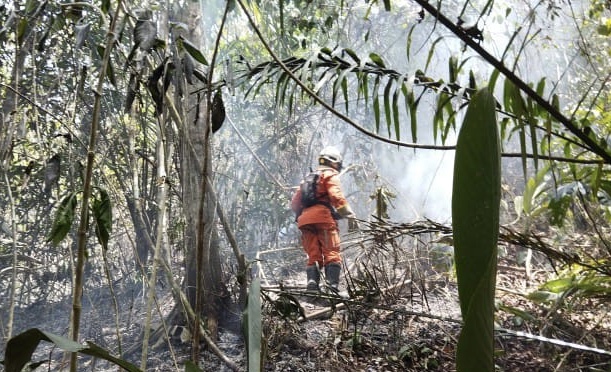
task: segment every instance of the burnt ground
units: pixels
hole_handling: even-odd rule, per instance
[[[443,274],[430,276],[426,282],[406,284],[390,293],[370,298],[364,303],[357,301],[347,303],[339,308],[307,321],[286,319],[271,305],[265,327],[268,350],[266,371],[455,371],[455,353],[460,330],[457,289],[454,281]],[[608,315],[609,305],[589,303],[566,310],[551,311],[546,307],[534,305],[519,293],[524,293],[525,271],[518,268],[503,265],[498,272],[504,287],[497,291],[497,325],[505,329],[524,332],[524,337],[497,331],[495,338],[495,362],[498,371],[611,371],[611,319]],[[320,312],[325,300],[307,299],[299,295],[307,317]],[[577,348],[586,345],[607,351],[607,354]],[[544,335],[552,340],[543,342],[532,338],[528,335]],[[555,345],[563,339],[574,345]]]
[[[460,333],[460,316],[456,283],[447,251],[431,249],[431,244],[395,244],[391,247],[377,247],[360,243],[352,245],[348,242],[344,250],[345,264],[342,286],[356,296],[349,300],[304,295],[303,253],[297,248],[273,252],[261,257],[257,274],[262,280],[264,371],[454,371],[457,340]],[[507,253],[500,258],[497,282],[497,303],[496,322],[500,328],[524,332],[527,336],[495,332],[495,362],[498,371],[611,371],[611,321],[608,299],[581,299],[562,302],[562,306],[533,302],[525,297],[553,274],[545,259],[535,260],[532,275],[528,280],[523,266],[516,264],[513,253]],[[119,319],[123,358],[139,366],[145,304],[141,283],[115,287],[116,295],[121,298]],[[87,291],[84,300],[82,331],[83,338],[94,342],[118,355],[117,335],[111,297],[106,291]],[[16,333],[34,327],[65,336],[71,307],[69,298],[52,302],[41,302],[16,311]],[[160,338],[149,350],[148,371],[183,371],[191,352],[187,334],[181,333],[181,326],[166,324],[172,343]],[[246,369],[244,343],[236,323],[222,330],[216,343],[223,353],[242,370]],[[47,360],[36,370],[55,371],[66,365],[59,350],[43,342],[36,351],[36,360]],[[204,343],[200,365],[203,370],[223,372],[232,370]],[[84,357],[80,371],[117,371],[106,362]],[[166,294],[155,306],[166,316],[173,307],[172,298]],[[164,329],[158,316],[153,325],[157,329]],[[531,335],[545,336],[553,341],[534,339]],[[167,293],[167,287],[161,285],[158,293]],[[563,340],[572,344],[557,345]]]
[[[267,349],[265,371],[453,371],[461,320],[456,282],[447,248],[420,241],[416,244],[401,242],[391,245],[346,244],[344,288],[361,295],[350,301],[333,301],[334,306],[329,306],[329,299],[311,298],[291,288],[304,286],[305,279],[298,266],[293,272],[285,270],[273,276],[277,280],[266,291],[269,295],[265,308],[264,335]],[[567,297],[555,302],[539,302],[528,300],[528,295],[553,276],[554,271],[548,258],[535,252],[530,276],[516,261],[521,250],[511,247],[501,251],[498,268],[496,302],[495,363],[497,371],[611,371],[611,318],[608,298]],[[287,297],[290,304],[298,300],[303,310],[287,307]]]

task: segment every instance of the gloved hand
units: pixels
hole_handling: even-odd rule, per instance
[[[343,218],[354,219],[356,216],[352,209],[351,209],[350,205],[347,204],[337,209],[337,213]]]
[[[356,232],[360,231],[360,230],[357,219],[353,217],[348,219],[348,231],[349,233]]]

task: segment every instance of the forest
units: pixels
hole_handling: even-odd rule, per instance
[[[611,3],[607,0],[531,0],[520,2],[485,0],[131,0],[26,0],[0,2],[0,358],[5,371],[415,371],[611,371],[611,177],[611,89]],[[304,177],[314,168],[321,150],[329,145],[341,150],[344,166],[339,175],[343,191],[357,217],[358,229],[339,219],[342,261],[340,290],[306,291],[306,257],[290,200]]]

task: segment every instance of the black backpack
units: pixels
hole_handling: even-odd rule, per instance
[[[322,201],[317,198],[317,191],[318,185],[320,178],[320,171],[311,171],[304,179],[300,185],[301,197],[301,202],[304,209],[312,206],[318,204],[326,206],[330,211],[333,218],[337,220],[342,218],[337,212],[334,207],[333,208],[329,202]]]
[[[318,182],[320,178],[320,172],[314,171],[308,174],[300,185],[301,195],[301,202],[304,208],[310,207],[316,204],[320,203],[317,197],[317,190]]]

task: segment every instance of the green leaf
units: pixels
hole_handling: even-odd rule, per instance
[[[546,79],[544,76],[543,78],[541,78],[537,85],[536,92],[539,96],[543,97],[544,91],[545,91]]]
[[[374,111],[375,129],[376,133],[379,133],[380,125],[380,115],[379,90],[380,78],[378,75],[375,80],[374,85],[372,92],[373,96],[373,107]]]
[[[429,50],[424,70],[426,71],[427,70],[429,66],[431,61],[434,54],[437,43],[438,43],[443,40],[444,37],[439,37],[433,42]]]
[[[527,296],[528,299],[536,303],[552,303],[557,301],[560,297],[558,294],[546,291],[536,291],[529,293]]]
[[[537,319],[535,316],[524,310],[510,306],[505,305],[501,305],[500,304],[499,309],[512,314],[521,318],[528,321],[534,321]]]
[[[260,283],[260,278],[255,278],[251,284],[247,300],[247,305],[244,311],[244,334],[247,346],[248,372],[257,372],[261,370],[261,347],[262,335],[261,312]]]
[[[27,30],[28,22],[26,18],[20,18],[19,21],[17,28],[17,44],[22,47],[24,36]]]
[[[445,119],[444,112],[446,112],[446,107],[450,106],[450,112],[452,109],[452,96],[440,94],[437,99],[437,105],[434,113],[433,120],[433,138],[437,139],[439,132],[443,133],[447,133],[446,128],[447,125]],[[446,136],[442,133],[442,140]]]
[[[4,365],[6,372],[20,372],[30,360],[40,341],[45,341],[53,343],[59,348],[68,352],[78,352],[109,361],[117,365],[130,372],[142,372],[139,368],[124,360],[112,356],[109,352],[94,344],[90,343],[86,346],[61,336],[43,331],[36,328],[32,328],[10,339],[6,345]]]
[[[92,206],[95,225],[95,232],[99,242],[105,250],[108,248],[108,243],[112,229],[112,211],[111,202],[108,194],[104,189],[99,189],[99,198],[95,198]]]
[[[392,119],[391,113],[390,92],[393,84],[393,80],[389,79],[386,86],[384,90],[384,108],[386,123],[387,124],[388,136],[390,137],[391,133]]]
[[[599,24],[597,28],[597,33],[603,36],[607,36],[611,35],[611,20],[608,20],[602,24]]]
[[[456,115],[457,113],[452,104],[448,104],[444,106],[444,110],[446,113],[446,122],[444,130],[442,133],[442,143],[445,144],[451,129],[456,129]],[[459,110],[460,110],[469,104],[465,102],[459,106]]]
[[[452,200],[452,221],[454,234],[455,256],[460,306],[464,323],[459,339],[456,358],[458,372],[469,371],[494,371],[494,297],[495,289],[501,188],[500,161],[500,145],[495,110],[495,100],[489,89],[483,88],[476,93],[470,103],[458,137],[455,158]]]
[[[406,58],[409,63],[410,60],[411,50],[412,40],[412,36],[413,32],[416,28],[417,23],[415,23],[410,29],[407,36],[406,49]]]
[[[489,82],[488,87],[491,91],[494,91],[494,88],[497,80],[500,74],[500,72],[498,69],[494,69],[494,70],[491,75]]]
[[[541,290],[547,291],[558,294],[562,293],[575,286],[574,278],[572,276],[568,277],[565,277],[548,281],[541,286]]]
[[[204,65],[208,66],[209,65],[206,59],[199,49],[193,44],[181,36],[179,40],[183,43],[182,44],[187,52],[196,60]]]
[[[379,134],[380,124],[380,107],[379,98],[377,95],[373,97],[373,108],[374,112],[375,132]]]
[[[393,119],[396,139],[400,141],[400,123],[399,104],[398,104],[400,92],[400,85],[397,85],[397,87],[394,92],[393,97],[392,107],[393,109]],[[399,84],[399,82],[396,83]]]
[[[361,86],[361,90],[364,98],[365,98],[365,104],[367,107],[369,98],[368,95],[368,86],[369,78],[368,74],[362,74]]]
[[[102,0],[101,5],[101,9],[104,14],[108,14],[109,9],[110,11],[111,1],[109,0]]]
[[[290,80],[290,76],[285,72],[283,72],[280,76],[277,81],[276,88],[276,104],[281,106],[283,102],[285,102],[286,91],[288,84]]]
[[[352,72],[352,69],[345,69],[339,74],[334,84],[332,98],[332,104],[334,105],[336,101],[340,88],[344,99],[345,109],[348,113],[348,107],[349,103],[348,96],[348,82],[346,77],[348,73]]]
[[[204,372],[192,361],[189,360],[185,362],[185,372]]]
[[[347,114],[348,112],[349,105],[348,88],[348,83],[346,78],[343,78],[341,81],[341,86],[343,94],[344,101],[345,103],[345,108]]]
[[[40,1],[38,0],[27,0],[25,4],[25,10],[30,16],[40,5]]]
[[[413,90],[411,86],[411,82],[406,82],[404,81],[401,87],[405,102],[405,106],[406,112],[410,113],[411,129],[412,142],[417,142],[417,128],[416,115],[415,111],[417,106],[414,100],[414,95]]]
[[[477,84],[473,70],[469,70],[469,88],[474,90],[477,89]]]
[[[347,48],[343,50],[354,60],[357,65],[359,65],[361,62],[360,58],[358,56],[352,49]]]
[[[73,192],[64,197],[57,210],[51,231],[47,240],[53,243],[53,245],[58,245],[63,240],[70,230],[75,216],[75,212],[77,205],[77,192]]]
[[[377,66],[384,68],[386,67],[381,57],[378,55],[374,53],[370,53],[369,57],[373,63],[374,62]]]
[[[530,130],[530,142],[533,159],[535,170],[538,169],[539,160],[538,149],[538,142],[539,144],[537,133],[538,133],[537,126],[537,121],[533,117],[529,117],[528,123]]]
[[[454,82],[457,80],[458,76],[459,69],[458,66],[458,61],[456,57],[452,56],[451,56],[448,61],[449,67],[448,65],[449,71],[449,82]]]

